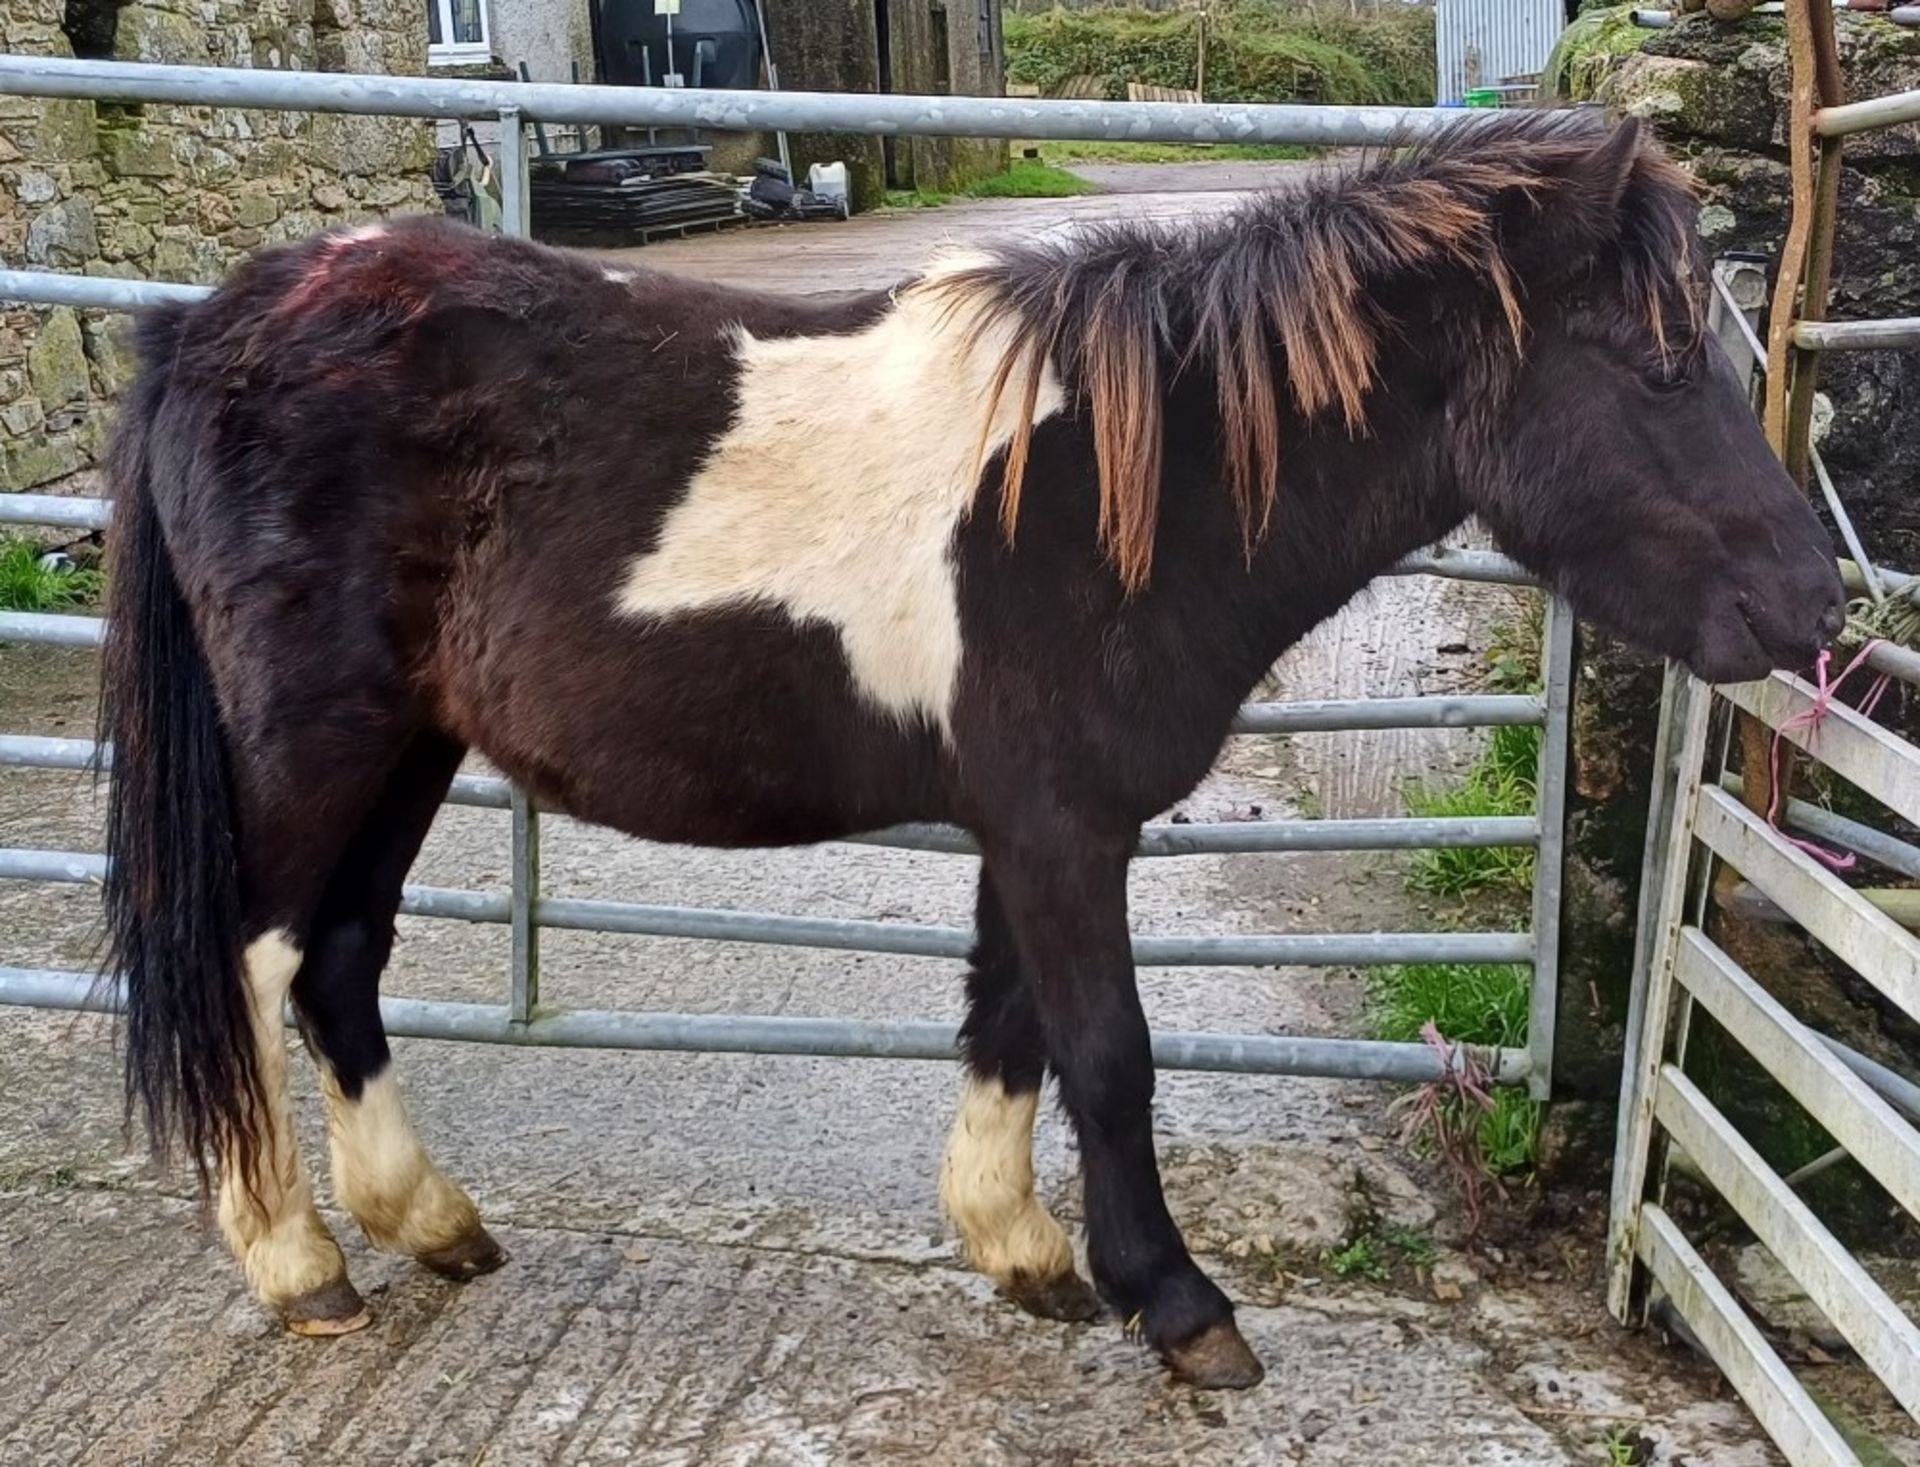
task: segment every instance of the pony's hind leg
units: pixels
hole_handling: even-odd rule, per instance
[[[246,948],[245,964],[255,1071],[262,1103],[253,1116],[254,1148],[248,1159],[230,1154],[222,1158],[218,1222],[252,1292],[298,1333],[316,1335],[344,1334],[366,1326],[370,1318],[348,1275],[344,1257],[317,1209],[294,1129],[288,1085],[287,1041],[283,1026],[283,1007],[302,957],[287,932],[278,929],[258,935]]]
[[[362,757],[347,764],[323,721],[280,724],[234,719],[239,845],[251,1059],[261,1101],[252,1117],[248,1153],[222,1156],[218,1222],[255,1296],[298,1334],[327,1335],[350,1332],[366,1325],[370,1316],[348,1276],[345,1259],[317,1209],[309,1176],[299,1151],[290,1098],[284,1011],[305,964],[315,916],[321,908],[326,877],[349,844],[355,822],[377,795],[389,754],[364,744],[353,750]]]
[[[491,1271],[507,1261],[467,1194],[440,1172],[415,1132],[400,1095],[378,1007],[378,986],[394,940],[393,922],[403,883],[459,763],[462,748],[436,734],[422,733],[409,745],[388,781],[386,792],[353,838],[327,886],[292,994],[326,1098],[333,1184],[337,1198],[376,1246],[412,1255],[437,1272],[464,1280]]]
[[[940,1177],[941,1204],[959,1232],[968,1260],[1024,1309],[1045,1318],[1087,1320],[1100,1310],[1096,1295],[1075,1271],[1069,1236],[1034,1195],[1033,1129],[1045,1072],[1045,1051],[1039,1020],[990,876],[983,864],[977,901],[976,938],[967,980],[968,1009],[961,1033],[967,1076]]]

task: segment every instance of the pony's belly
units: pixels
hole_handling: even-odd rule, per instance
[[[837,636],[825,625],[797,625],[779,611],[711,612],[639,628],[622,618],[598,622],[509,617],[516,634],[493,637],[480,657],[442,660],[441,709],[449,731],[480,752],[546,807],[652,841],[712,846],[781,846],[835,839],[903,821],[947,818],[941,739],[929,721],[902,719],[874,709],[855,687]]]
[[[742,784],[727,786],[708,779],[694,787],[681,783],[649,782],[610,786],[596,784],[550,799],[535,793],[542,806],[649,842],[713,847],[758,848],[804,845],[856,835],[867,827],[810,799],[796,799]]]

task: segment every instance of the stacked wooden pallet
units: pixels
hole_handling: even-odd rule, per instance
[[[730,222],[741,217],[738,181],[706,171],[704,147],[639,149],[547,157],[537,163],[531,181],[531,205],[534,227],[539,234],[641,237]]]

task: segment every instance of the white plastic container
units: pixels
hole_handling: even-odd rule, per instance
[[[827,164],[816,163],[810,166],[807,185],[810,191],[822,198],[839,202],[844,210],[849,201],[847,168],[843,161]]]

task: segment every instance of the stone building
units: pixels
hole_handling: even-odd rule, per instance
[[[438,207],[430,182],[436,129],[424,121],[0,98],[0,265],[185,282],[213,282],[248,251],[346,220]],[[373,73],[513,76],[523,62],[535,81],[596,80],[596,6],[649,0],[6,0],[0,7],[0,51],[169,63]],[[764,0],[773,54],[787,89],[998,94],[1002,87],[1000,0]],[[92,465],[102,443],[110,401],[127,374],[117,319],[71,310],[0,306],[0,492],[53,485]],[[888,186],[942,189],[1005,167],[1004,143],[957,140],[794,137],[796,171],[815,161],[847,160],[857,204],[872,204]],[[774,147],[771,137],[710,135],[717,166],[743,172]]]
[[[0,265],[98,275],[210,283],[254,248],[345,220],[438,207],[431,183],[431,131],[421,121],[0,98]],[[7,0],[0,8],[0,51],[172,63],[402,74],[422,71],[429,46],[418,0]],[[120,319],[71,310],[0,306],[0,491],[52,485],[91,465],[103,440],[108,404],[129,369],[120,343]]]

